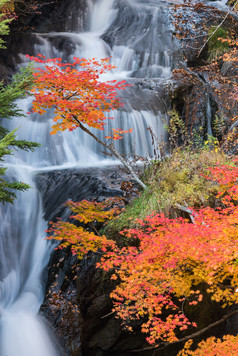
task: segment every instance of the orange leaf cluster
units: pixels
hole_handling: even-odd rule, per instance
[[[204,176],[208,180],[217,182],[219,185],[219,192],[218,196],[222,199],[224,203],[229,204],[229,202],[234,202],[238,201],[238,188],[237,184],[238,180],[238,159],[234,159],[233,162],[234,162],[234,166],[226,165],[220,165],[209,169],[208,175]]]
[[[4,4],[0,5],[0,7],[1,21],[6,20],[12,20],[16,18],[15,9],[14,1],[12,0],[8,0],[10,1],[6,1]]]
[[[118,108],[122,105],[117,94],[118,90],[124,89],[127,85],[124,81],[118,82],[114,80],[103,82],[100,79],[100,75],[111,70],[115,67],[109,63],[110,58],[98,60],[95,59],[75,58],[73,63],[63,63],[61,58],[47,59],[39,53],[38,57],[34,57],[26,56],[31,60],[36,62],[41,65],[34,74],[34,82],[35,84],[33,92],[35,97],[32,111],[43,115],[47,109],[54,109],[54,116],[53,120],[55,123],[52,127],[51,135],[61,131],[67,130],[71,131],[78,127],[80,123],[85,124],[92,128],[103,130],[104,128],[106,117],[105,113]]]
[[[190,340],[186,343],[184,348],[183,350],[179,352],[178,356],[205,356],[203,355],[210,356],[233,356],[237,354],[238,354],[238,336],[229,335],[225,335],[222,339],[216,339],[215,337],[211,337],[206,340],[199,343],[198,348],[194,351],[193,352],[190,348],[192,344],[192,340]]]
[[[143,318],[142,332],[146,333],[148,342],[154,344],[159,340],[176,341],[178,330],[184,330],[193,325],[182,311],[185,302],[191,305],[195,305],[202,300],[202,295],[197,286],[202,283],[207,285],[207,290],[213,300],[223,303],[224,306],[238,302],[238,251],[237,247],[238,237],[238,207],[232,203],[237,192],[237,185],[238,169],[237,164],[233,167],[227,165],[210,169],[211,178],[221,184],[221,193],[226,190],[226,198],[229,193],[232,199],[223,200],[224,209],[203,208],[194,214],[196,220],[194,224],[182,218],[174,219],[167,218],[163,215],[155,215],[149,216],[143,221],[138,220],[139,227],[122,232],[125,238],[134,238],[135,246],[114,249],[106,253],[98,265],[106,271],[113,270],[112,279],[118,280],[119,284],[110,296],[114,299],[114,309],[119,317],[126,323],[130,320]]]
[[[112,240],[108,240],[105,235],[100,235],[97,233],[87,228],[87,224],[98,222],[104,222],[111,219],[121,211],[119,207],[111,207],[110,210],[106,210],[113,204],[113,199],[100,203],[96,202],[91,202],[84,200],[80,202],[67,201],[66,206],[75,214],[69,217],[73,219],[76,223],[66,222],[59,220],[55,223],[51,222],[51,226],[48,232],[49,234],[48,239],[53,239],[62,242],[58,248],[62,248],[70,246],[73,254],[77,254],[77,258],[81,258],[90,251],[95,252],[99,249],[104,251],[108,248],[113,248],[115,244]],[[78,226],[78,223],[86,224],[82,226]]]
[[[104,270],[113,272],[111,278],[119,283],[111,294],[114,304],[114,311],[130,331],[133,320],[140,320],[142,332],[146,334],[148,343],[155,344],[161,340],[172,342],[177,340],[178,333],[196,325],[185,316],[184,308],[186,304],[191,306],[195,305],[203,300],[203,296],[199,289],[200,284],[206,285],[211,299],[225,306],[238,303],[238,208],[236,204],[238,196],[237,184],[238,180],[238,171],[237,160],[234,160],[234,165],[218,165],[209,169],[206,178],[216,182],[220,187],[219,196],[222,200],[223,208],[204,208],[194,211],[195,224],[183,218],[170,219],[160,214],[148,215],[146,219],[137,221],[138,227],[120,232],[124,237],[126,246],[121,248],[115,242],[88,229],[85,225],[78,227],[78,222],[88,225],[96,221],[103,222],[114,217],[120,210],[112,205],[108,208],[108,202],[100,203],[84,201],[75,203],[68,201],[67,206],[72,210],[75,223],[64,222],[60,221],[53,223],[49,232],[54,234],[50,237],[62,242],[61,247],[71,246],[73,252],[80,258],[89,251],[96,251],[100,249],[104,254],[98,266]],[[234,346],[233,341],[228,338],[229,343]],[[216,354],[211,352],[211,356]]]
[[[113,129],[112,127],[112,136],[105,136],[106,139],[111,139],[115,140],[122,139],[123,137],[122,135],[126,133],[131,133],[132,131],[132,129],[127,130],[117,129]]]

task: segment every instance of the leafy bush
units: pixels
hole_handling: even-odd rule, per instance
[[[150,165],[145,169],[143,180],[150,187],[138,197],[134,199],[132,203],[126,207],[125,211],[117,218],[109,222],[106,228],[106,233],[116,236],[118,231],[135,226],[135,219],[143,219],[148,215],[154,212],[159,213],[163,213],[167,216],[174,218],[183,215],[177,204],[187,207],[195,207],[207,206],[214,207],[220,204],[219,200],[216,198],[218,190],[218,186],[214,183],[204,178],[202,174],[206,174],[209,167],[213,167],[217,164],[232,163],[230,159],[216,148],[210,151],[210,145],[209,147],[195,150],[189,149],[177,149],[163,161],[152,161]]]

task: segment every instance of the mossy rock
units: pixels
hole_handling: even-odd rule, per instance
[[[221,27],[217,29],[217,26],[213,26],[209,28],[208,33],[208,39],[209,37],[208,44],[208,60],[211,61],[217,58],[222,55],[229,50],[230,46],[230,45],[227,41],[223,41],[230,38],[229,37],[228,31],[222,28]]]

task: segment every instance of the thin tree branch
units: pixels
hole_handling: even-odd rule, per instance
[[[225,21],[226,19],[235,8],[238,3],[238,0],[237,0],[233,6],[233,7],[228,10],[230,11],[228,11],[223,19],[220,23],[215,29],[212,33],[207,39],[203,45],[198,53],[197,57],[199,57],[201,53],[205,47],[206,45],[209,41],[215,34],[217,31],[222,25]]]
[[[77,118],[78,117],[74,116],[75,121],[77,122],[78,126],[81,130],[85,132],[89,135],[96,141],[104,147],[113,153],[115,157],[117,157],[128,170],[131,174],[132,176],[142,188],[146,190],[147,188],[145,184],[141,181],[134,170],[128,162],[128,161],[125,160],[115,148],[112,143],[109,145],[105,143],[102,141],[88,129],[84,126],[82,124]]]
[[[170,343],[168,342],[162,343],[159,345],[157,345],[141,349],[135,350],[130,351],[132,352],[141,352],[149,350],[161,350],[167,347],[167,346],[185,342],[189,340],[190,339],[197,337],[203,334],[214,327],[221,324],[232,316],[238,314],[238,310],[236,310],[224,316],[219,320],[196,332],[185,337],[176,341]]]
[[[109,316],[114,314],[116,312],[114,311],[111,312],[101,317],[100,319],[103,319]]]

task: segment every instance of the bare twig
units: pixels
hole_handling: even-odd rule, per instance
[[[101,319],[103,319],[115,313],[115,311],[113,311],[101,317]]]
[[[142,188],[146,190],[147,188],[145,184],[141,181],[136,173],[132,167],[127,160],[124,159],[121,155],[115,148],[112,143],[109,145],[102,141],[95,135],[89,130],[84,126],[82,124],[75,115],[73,119],[77,122],[78,126],[81,130],[85,132],[89,135],[96,141],[104,147],[113,153],[114,156],[118,158],[121,162],[128,170],[131,174],[132,176]]]
[[[215,34],[217,31],[222,25],[230,14],[235,8],[238,3],[238,0],[237,0],[233,6],[229,10],[226,14],[222,21],[220,23],[215,29],[212,33],[207,39],[203,45],[198,53],[197,57],[199,57],[201,53],[205,47],[206,45],[209,41]]]

